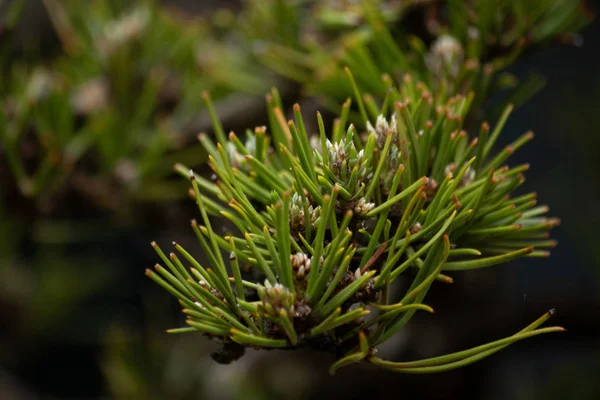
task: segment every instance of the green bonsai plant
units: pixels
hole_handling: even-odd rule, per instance
[[[513,342],[543,333],[561,331],[561,327],[538,328],[553,312],[549,312],[511,337],[465,351],[425,360],[397,363],[376,358],[376,347],[394,335],[419,311],[434,311],[423,302],[434,281],[452,283],[451,271],[476,269],[501,264],[519,257],[545,257],[556,242],[547,239],[549,229],[558,224],[558,219],[544,217],[548,207],[537,207],[534,193],[513,197],[513,192],[523,182],[527,164],[511,167],[504,165],[509,156],[534,137],[530,131],[495,155],[492,149],[513,107],[508,106],[492,130],[486,122],[472,140],[462,128],[474,99],[473,94],[447,96],[445,88],[434,91],[422,82],[406,81],[390,90],[378,104],[365,105],[350,70],[346,70],[362,120],[359,125],[348,124],[350,100],[345,103],[332,128],[327,130],[321,116],[317,114],[318,135],[310,135],[299,106],[294,105],[294,120],[286,121],[277,91],[267,96],[270,136],[264,126],[248,132],[244,142],[233,132],[227,137],[216,115],[212,113],[217,144],[200,134],[216,178],[214,182],[201,177],[179,164],[176,169],[191,180],[192,192],[201,213],[201,224],[193,220],[191,224],[209,264],[202,265],[186,250],[174,242],[176,253],[165,254],[155,242],[153,246],[164,263],[146,274],[180,300],[188,327],[172,329],[171,333],[198,332],[221,341],[224,349],[214,357],[224,363],[241,356],[245,347],[293,349],[307,347],[335,353],[338,359],[329,371],[363,360],[398,372],[419,373],[444,371],[466,365],[492,354]],[[399,299],[391,298],[391,286],[411,269],[417,271],[411,285]],[[211,216],[229,220],[240,233],[221,236],[212,227]],[[208,95],[204,94],[209,110],[214,109]]]

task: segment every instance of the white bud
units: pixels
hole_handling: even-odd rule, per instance
[[[363,216],[365,215],[375,207],[375,204],[370,202],[366,202],[366,200],[362,196],[357,202],[354,207],[354,211],[359,215]]]

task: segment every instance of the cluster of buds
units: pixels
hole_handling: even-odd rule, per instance
[[[262,303],[260,303],[265,315],[273,318],[277,318],[281,316],[282,312],[284,312],[289,316],[294,316],[294,308],[295,294],[280,283],[272,284],[266,279],[263,286],[259,286],[257,292]]]
[[[364,155],[364,150],[357,151],[353,142],[342,139],[339,142],[331,143],[328,139],[326,143],[328,156],[328,167],[337,179],[348,192],[355,194],[363,183],[367,185],[372,176],[372,170],[366,161]],[[356,169],[357,173],[352,173]]]
[[[424,192],[426,197],[426,201],[430,202],[431,201],[432,201],[437,193],[438,187],[439,185],[436,179],[432,178],[427,178],[425,186],[425,190]]]
[[[374,134],[376,138],[376,143],[378,148],[381,149],[383,148],[387,137],[388,132],[391,131],[393,136],[392,140],[392,144],[397,146],[398,142],[398,132],[396,120],[396,114],[393,114],[389,122],[384,116],[380,114],[377,118],[375,127],[372,126],[370,122],[367,121],[367,131]]]
[[[354,211],[358,216],[362,216],[362,217],[366,216],[368,212],[372,210],[375,206],[375,203],[371,202],[367,202],[364,197],[362,197],[355,203],[354,207]]]
[[[437,38],[432,45],[429,53],[427,54],[425,59],[427,67],[438,77],[447,77],[454,78],[458,75],[464,59],[464,49],[460,42],[452,36],[445,34]]]
[[[367,132],[375,136],[376,145],[379,150],[383,149],[389,133],[392,135],[391,142],[386,157],[386,162],[383,167],[380,177],[382,185],[384,189],[390,186],[393,177],[401,163],[402,157],[400,146],[400,136],[398,130],[397,115],[395,112],[389,119],[380,114],[377,118],[374,128],[370,122],[367,122]]]
[[[421,231],[422,229],[422,224],[418,222],[416,222],[411,226],[410,231],[411,234],[415,234]]]
[[[300,252],[292,255],[291,258],[291,264],[294,271],[296,271],[296,280],[300,281],[303,280],[308,273],[310,269],[312,260],[307,254]]]
[[[309,202],[307,195],[303,196],[296,192],[292,196],[290,210],[290,226],[293,231],[298,231],[304,229],[306,220],[306,213],[308,213],[310,225],[314,228],[318,222],[321,212],[321,207],[319,206],[314,207]]]
[[[461,129],[469,99],[456,95],[439,111],[430,106],[422,116],[409,107],[415,99],[392,99],[397,115],[378,118],[364,140],[352,126],[336,125],[329,141],[321,123],[321,152],[312,152],[299,108],[295,106],[296,122],[287,123],[292,141],[279,126],[280,152],[261,154],[260,160],[233,135],[229,138],[238,153],[245,155],[247,169],[229,173],[237,160],[222,150],[228,143],[221,129],[222,147],[206,146],[211,156],[211,165],[225,185],[216,186],[220,199],[234,198],[229,204],[236,213],[223,213],[243,232],[243,238],[221,237],[211,227],[209,212],[216,215],[221,211],[217,203],[199,191],[213,183],[201,181],[190,171],[192,189],[205,225],[191,224],[213,267],[206,270],[183,249],[177,250],[196,267],[189,271],[198,279],[204,278],[221,296],[187,279],[185,268],[177,258],[169,260],[157,249],[167,266],[147,275],[181,300],[189,317],[187,325],[172,332],[199,332],[231,339],[234,343],[261,348],[299,348],[306,345],[322,349],[332,345],[341,350],[359,343],[355,351],[332,364],[331,371],[347,364],[364,360],[407,373],[433,372],[456,367],[466,355],[469,363],[489,353],[485,350],[537,334],[562,330],[558,327],[534,330],[544,321],[544,317],[517,334],[494,344],[434,359],[442,365],[416,367],[412,364],[385,362],[375,357],[371,350],[401,330],[415,310],[432,311],[423,301],[435,280],[453,281],[442,272],[485,268],[525,256],[547,256],[547,250],[534,250],[534,246],[552,247],[555,242],[543,240],[547,230],[558,222],[538,217],[548,209],[536,207],[533,194],[511,198],[509,192],[521,183],[527,166],[501,167],[506,157],[532,138],[530,133],[516,140],[499,156],[486,158],[487,132],[484,128],[470,147]],[[420,268],[406,294],[394,305],[383,294],[412,264]],[[256,265],[266,278],[264,284],[243,281],[238,260]],[[244,286],[256,290],[259,302],[247,301]],[[229,267],[219,255],[222,250],[231,251]],[[266,142],[257,136],[254,148],[266,150]],[[372,311],[366,307],[375,308],[377,316],[367,321],[363,317]],[[192,302],[198,299],[205,309]]]
[[[401,150],[397,145],[393,144],[390,148],[388,152],[386,165],[387,173],[383,178],[391,180],[395,171],[396,171],[401,163]]]

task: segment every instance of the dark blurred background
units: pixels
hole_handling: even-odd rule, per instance
[[[512,156],[511,163],[532,163],[521,192],[537,191],[539,202],[550,206],[552,215],[560,217],[562,224],[552,232],[559,245],[548,259],[521,259],[498,268],[454,274],[454,285],[435,287],[428,302],[436,309],[436,315],[420,315],[394,340],[382,349],[387,358],[409,358],[413,355],[431,356],[470,347],[513,333],[549,309],[557,308],[553,323],[568,328],[565,333],[542,336],[512,346],[486,360],[457,371],[430,376],[403,376],[363,364],[343,369],[334,377],[327,375],[330,357],[308,352],[250,352],[234,365],[216,365],[208,355],[217,345],[195,335],[171,336],[163,332],[183,321],[176,303],[144,276],[143,270],[157,261],[149,241],[195,243],[187,221],[197,215],[192,203],[181,201],[166,211],[146,204],[139,222],[125,223],[103,212],[90,213],[84,204],[72,204],[65,213],[70,225],[61,230],[63,218],[41,218],[20,200],[10,199],[0,221],[1,247],[10,256],[0,260],[0,399],[198,398],[215,399],[409,398],[414,399],[600,399],[600,251],[597,230],[600,225],[600,51],[600,23],[598,19],[581,32],[581,46],[552,43],[525,55],[510,70],[522,79],[534,71],[547,79],[544,88],[511,116],[497,146],[505,145],[530,128],[536,133],[535,141]],[[42,7],[34,1],[29,3],[19,32],[23,41],[42,34],[50,55],[56,39]],[[164,1],[190,13],[206,14],[219,1]],[[56,237],[76,231],[79,240],[65,242]],[[8,192],[7,176],[1,176],[0,190]],[[85,232],[94,231],[94,240],[85,241]],[[226,2],[235,10],[236,2]]]

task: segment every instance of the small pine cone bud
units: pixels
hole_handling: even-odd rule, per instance
[[[299,252],[297,252],[297,253],[291,256],[291,262],[292,268],[297,269],[303,267],[308,263],[310,263],[310,260],[307,254]]]
[[[392,143],[398,143],[398,134],[396,122],[396,115],[394,114],[390,119],[390,123],[382,114],[377,117],[375,128],[374,128],[368,122],[367,128],[369,132],[373,132],[375,134],[377,147],[381,149],[385,146],[384,145],[387,138],[388,131],[392,131],[393,138],[392,139]]]
[[[371,202],[366,202],[366,200],[362,196],[356,203],[354,207],[354,210],[357,215],[364,216],[375,207],[375,204]]]
[[[346,143],[344,138],[334,144],[327,140],[328,161],[327,165],[342,186],[351,193],[356,193],[363,185],[368,185],[373,173],[371,167],[366,163],[365,159],[364,150],[358,151],[352,141]],[[356,168],[358,172],[353,188],[348,186],[350,177]]]
[[[303,280],[305,276],[306,270],[304,265],[302,265],[298,270],[296,275],[296,279],[299,280]]]
[[[308,210],[310,223],[314,228],[314,225],[320,215],[321,206],[313,207],[313,205],[307,204],[310,200],[305,196],[303,196],[298,193],[294,193],[292,196],[290,210],[290,227],[294,232],[305,228],[305,210]]]
[[[322,207],[318,206],[314,208],[311,206],[309,206],[310,217],[310,221],[313,228],[316,226],[319,220],[321,213],[321,208]]]
[[[422,227],[420,223],[416,222],[410,229],[410,233],[412,234],[419,233],[417,232],[421,231]]]
[[[326,143],[328,153],[329,165],[334,174],[338,176],[340,175],[341,167],[342,163],[346,158],[345,149],[345,141],[343,138],[340,142],[332,143],[328,140]]]
[[[425,192],[425,193],[427,197],[427,201],[431,201],[434,197],[437,191],[438,185],[437,181],[433,178],[429,178],[426,185]]]
[[[360,268],[357,268],[354,274],[355,279],[359,279],[362,275]]]
[[[393,144],[390,148],[388,152],[387,161],[387,173],[388,179],[392,179],[396,172],[400,164],[402,158],[400,149],[397,145]]]
[[[195,302],[195,304],[199,307],[203,309],[205,309],[205,306],[198,302]]]
[[[265,280],[264,287],[259,287],[258,290],[259,297],[262,301],[262,305],[266,314],[277,317],[281,309],[282,309],[291,315],[294,310],[294,304],[295,294],[279,283],[273,285]]]
[[[304,218],[304,210],[301,208],[297,208],[299,207],[292,206],[290,209],[290,228],[294,231],[298,230],[303,226]]]

